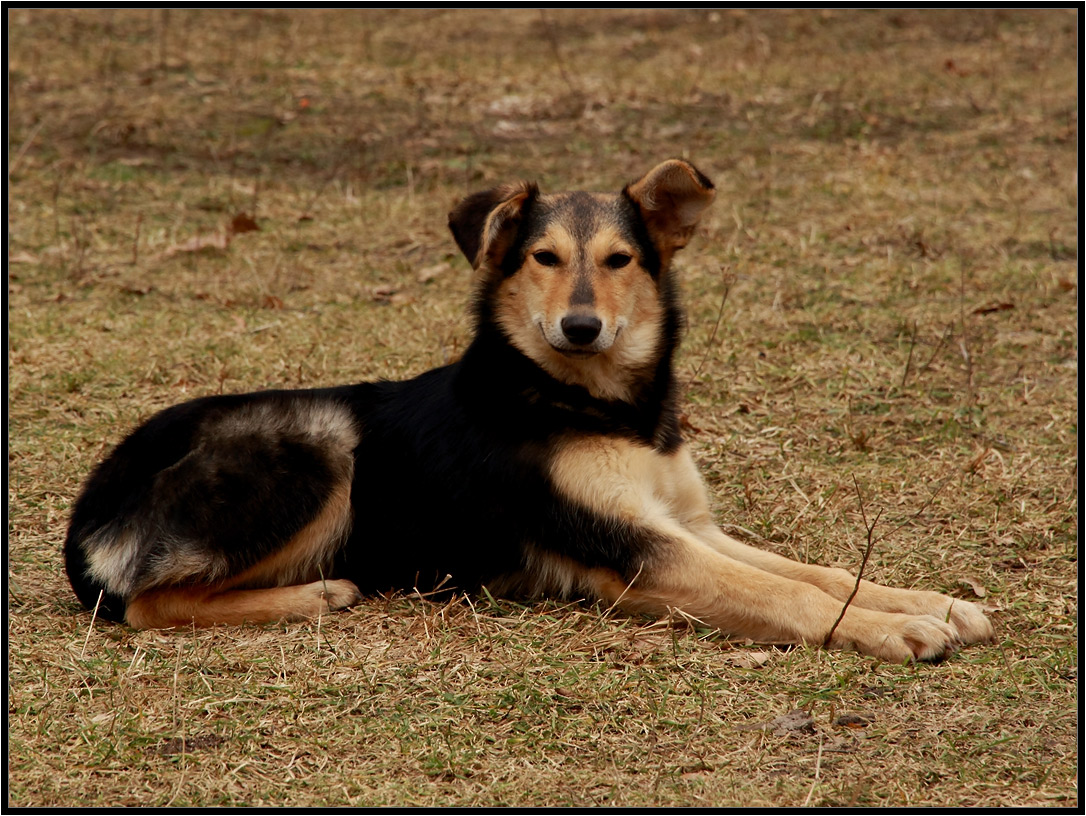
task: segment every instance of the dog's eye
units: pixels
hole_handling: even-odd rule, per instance
[[[550,267],[557,266],[560,261],[557,255],[552,252],[543,250],[533,253],[533,257],[537,263],[543,266]]]
[[[614,253],[606,258],[605,265],[612,269],[619,269],[624,267],[629,264],[632,259],[630,255],[623,253]]]

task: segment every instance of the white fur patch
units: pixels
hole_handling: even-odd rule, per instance
[[[118,530],[115,524],[95,530],[82,543],[83,550],[87,555],[87,573],[102,583],[108,592],[125,595],[132,587],[139,564],[138,557],[141,548],[139,535],[131,528]]]
[[[281,404],[261,402],[232,411],[206,432],[212,437],[239,434],[265,433],[272,435],[287,433],[298,433],[312,437],[315,444],[328,445],[332,450],[351,451],[357,446],[360,436],[352,415],[346,407],[333,402],[297,400],[285,410]]]

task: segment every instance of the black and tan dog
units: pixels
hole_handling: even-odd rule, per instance
[[[99,615],[138,627],[202,626],[301,618],[352,605],[366,592],[445,586],[507,594],[597,599],[629,611],[660,615],[676,609],[727,632],[761,641],[822,644],[832,629],[831,644],[896,661],[939,659],[956,645],[989,639],[993,628],[977,606],[934,593],[887,588],[865,581],[835,628],[856,581],[847,571],[799,563],[741,544],[716,528],[696,467],[680,435],[672,361],[683,325],[671,263],[715,195],[711,182],[689,164],[673,159],[616,194],[543,194],[531,183],[500,187],[468,197],[449,215],[453,236],[475,269],[475,337],[460,361],[406,381],[202,398],[164,410],[136,430],[94,471],[75,507],[66,544],[67,571],[78,598]]]

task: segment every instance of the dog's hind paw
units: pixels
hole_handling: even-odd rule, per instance
[[[313,616],[331,611],[337,611],[354,605],[362,599],[362,594],[353,582],[343,579],[312,582],[308,586],[314,597],[315,605]]]

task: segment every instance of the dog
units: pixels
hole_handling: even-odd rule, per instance
[[[66,569],[77,597],[99,616],[141,629],[300,620],[351,606],[369,592],[449,588],[508,596],[589,599],[633,613],[661,616],[678,611],[725,633],[757,641],[847,648],[893,662],[938,661],[959,645],[989,640],[994,629],[978,606],[933,592],[896,589],[857,579],[845,570],[796,562],[725,536],[713,520],[703,483],[681,433],[673,359],[684,327],[672,257],[687,244],[716,193],[710,180],[688,162],[669,159],[614,195],[582,192],[546,194],[527,181],[488,189],[463,199],[448,216],[453,238],[474,269],[474,337],[459,360],[406,381],[204,397],[166,409],[135,430],[92,472],[73,510],[65,547]]]

